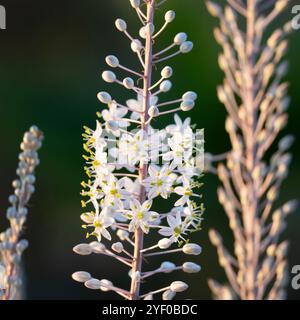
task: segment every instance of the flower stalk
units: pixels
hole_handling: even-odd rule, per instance
[[[0,300],[14,300],[22,298],[22,288],[23,282],[21,262],[21,255],[28,246],[27,240],[21,238],[28,213],[27,205],[30,199],[35,190],[34,186],[35,180],[34,172],[36,167],[39,163],[38,153],[37,152],[41,146],[43,138],[43,134],[36,126],[32,126],[29,131],[25,133],[21,147],[22,151],[19,155],[19,166],[17,170],[18,179],[13,181],[14,194],[9,197],[9,201],[11,205],[8,209],[6,215],[9,222],[9,228],[0,234]]]
[[[129,300],[149,299],[163,291],[163,299],[172,300],[176,293],[185,291],[188,287],[184,282],[177,281],[163,289],[155,290],[150,294],[143,294],[141,288],[146,278],[156,274],[181,270],[186,273],[199,272],[201,267],[188,261],[181,268],[167,262],[153,272],[144,270],[149,262],[146,258],[155,255],[165,255],[169,253],[178,253],[197,255],[201,253],[200,245],[192,244],[181,246],[187,241],[188,234],[200,229],[204,207],[196,202],[202,197],[197,193],[202,184],[196,180],[200,177],[202,168],[198,164],[203,148],[203,131],[194,133],[190,125],[191,119],[181,120],[177,113],[173,116],[175,123],[160,130],[153,127],[152,120],[160,115],[189,111],[195,106],[197,94],[191,91],[186,92],[179,100],[159,103],[160,95],[171,90],[173,69],[167,65],[162,69],[158,80],[154,79],[154,59],[153,48],[160,34],[175,17],[175,12],[171,10],[165,14],[165,24],[155,33],[154,16],[159,4],[154,0],[145,0],[143,7],[140,0],[130,0],[130,4],[136,11],[139,19],[142,23],[139,33],[141,39],[134,39],[127,30],[127,23],[121,19],[115,21],[116,28],[131,40],[130,47],[141,63],[142,71],[120,66],[118,57],[110,55],[106,59],[106,63],[112,68],[120,68],[143,80],[142,88],[138,86],[139,81],[128,77],[120,81],[113,71],[103,71],[102,76],[103,80],[111,84],[116,83],[135,95],[136,99],[129,99],[125,104],[114,100],[108,92],[100,92],[97,96],[101,103],[109,107],[98,114],[103,123],[98,122],[95,130],[85,127],[84,140],[86,166],[87,182],[83,182],[82,196],[87,197],[87,201],[82,201],[82,208],[92,205],[92,208],[80,216],[84,223],[83,228],[88,229],[87,238],[96,237],[97,241],[80,244],[72,249],[79,255],[102,254],[116,260],[129,267],[130,290],[120,289],[107,280],[99,280],[84,271],[73,273],[73,280],[84,283],[90,290],[113,291]],[[174,37],[174,46],[180,46],[179,53],[188,53],[193,46],[185,33],[180,33]],[[173,207],[168,213],[161,214],[152,210],[155,200],[164,201],[169,206],[172,193],[178,198]],[[164,237],[155,243],[144,249],[144,238],[151,232]],[[110,232],[114,232],[121,241],[112,243],[110,251],[104,243],[113,240]],[[181,103],[180,108],[165,110],[174,103]],[[177,249],[167,249],[177,244]],[[157,252],[146,253],[157,248]],[[160,112],[159,107],[163,107],[165,111]],[[160,57],[164,51],[154,57]]]
[[[292,136],[286,136],[279,141],[277,150],[273,155],[269,156],[271,146],[287,123],[287,111],[289,100],[287,96],[287,83],[282,81],[287,71],[287,63],[281,61],[286,51],[287,45],[286,37],[291,31],[290,22],[268,35],[267,28],[285,8],[289,2],[288,0],[268,1],[268,7],[264,2],[256,0],[239,1],[228,0],[224,8],[215,2],[207,1],[208,11],[220,20],[220,27],[214,30],[216,40],[223,47],[223,52],[219,57],[219,65],[226,75],[223,85],[218,87],[218,99],[224,104],[228,114],[225,126],[230,138],[232,150],[218,156],[208,155],[206,169],[217,174],[223,186],[218,189],[218,197],[229,219],[229,224],[234,236],[234,256],[225,248],[222,238],[217,231],[211,230],[209,234],[212,243],[216,246],[220,264],[226,273],[228,284],[222,285],[213,280],[208,281],[210,287],[216,299],[241,299],[246,300],[281,299],[285,297],[287,266],[286,254],[288,245],[286,241],[280,242],[280,235],[285,228],[287,215],[296,209],[296,201],[291,201],[274,211],[275,202],[278,198],[280,186],[287,175],[291,156],[288,151],[293,142]],[[266,45],[261,41],[267,36]],[[213,163],[217,163],[216,169]]]

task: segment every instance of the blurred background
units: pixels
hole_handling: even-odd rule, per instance
[[[127,275],[114,261],[101,256],[83,257],[73,254],[72,247],[85,240],[85,232],[81,228],[80,183],[83,178],[82,139],[82,125],[95,126],[96,113],[101,106],[96,98],[96,93],[109,88],[101,79],[101,72],[107,68],[103,60],[107,54],[116,54],[125,65],[134,66],[136,62],[134,55],[130,52],[127,39],[114,28],[114,20],[119,17],[124,18],[133,34],[137,33],[138,21],[127,0],[88,0],[82,1],[60,0],[12,0],[6,1],[2,0],[0,4],[5,6],[7,11],[7,30],[0,30],[0,135],[1,139],[0,178],[0,229],[6,228],[5,213],[8,203],[7,198],[12,191],[11,182],[15,177],[19,144],[25,131],[34,123],[45,132],[45,140],[40,155],[42,165],[38,166],[36,192],[30,203],[30,213],[25,236],[31,244],[25,255],[25,265],[27,276],[27,298],[32,299],[100,299],[119,298],[113,294],[104,294],[87,289],[71,279],[72,272],[80,270],[90,271],[94,276],[109,279],[119,286],[127,286],[129,282]],[[222,82],[223,76],[217,65],[217,56],[220,50],[211,33],[217,21],[210,17],[202,0],[168,0],[158,18],[158,24],[162,23],[164,11],[175,8],[177,17],[160,39],[167,46],[177,32],[184,31],[195,44],[195,50],[187,56],[179,56],[170,62],[174,69],[174,88],[169,96],[176,97],[188,90],[195,90],[199,95],[198,105],[190,115],[200,128],[205,128],[207,153],[221,153],[229,148],[228,138],[224,128],[225,110],[216,97],[216,86]],[[195,275],[175,274],[154,277],[150,284],[146,284],[144,288],[160,287],[180,278],[190,284],[189,299],[211,299],[211,294],[207,286],[207,279],[211,277],[221,281],[225,280],[224,274],[217,262],[216,252],[208,240],[208,229],[213,226],[220,231],[227,242],[232,240],[225,215],[217,200],[216,189],[219,183],[216,177],[207,174],[204,179],[205,185],[203,192],[206,209],[203,230],[192,238],[203,246],[203,253],[195,260],[202,265],[202,273]],[[290,48],[288,56],[291,66],[289,74],[291,102],[289,126],[284,133],[290,132],[298,138],[293,148],[294,159],[289,177],[282,187],[281,202],[294,198],[300,198],[299,186],[300,176],[300,95],[299,84],[300,66],[297,62],[300,55],[300,32],[295,32],[290,38]],[[299,212],[289,218],[288,228],[284,235],[291,243],[289,258],[290,265],[300,264],[300,217]],[[132,96],[117,86],[110,86],[109,91],[123,101]],[[292,18],[290,7],[285,17],[281,16],[277,21],[279,25]],[[300,293],[289,288],[289,299],[300,299]],[[153,261],[153,268],[159,262]]]

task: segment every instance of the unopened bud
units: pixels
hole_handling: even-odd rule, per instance
[[[197,264],[191,262],[187,262],[185,263],[184,263],[182,267],[183,267],[183,271],[187,273],[198,273],[201,269],[201,267]]]
[[[167,66],[161,71],[161,74],[162,78],[167,79],[171,77],[172,77],[173,73],[173,69],[171,67]]]
[[[167,23],[171,23],[175,18],[176,17],[176,13],[172,10],[168,11],[167,11],[165,15],[165,20]]]
[[[165,238],[161,239],[158,243],[158,247],[161,249],[167,249],[171,246],[173,242],[169,239],[168,238]]]
[[[174,300],[172,299],[176,296],[176,292],[175,292],[171,290],[168,290],[164,292],[162,296],[162,300]]]
[[[126,31],[127,27],[127,25],[125,21],[121,19],[117,19],[115,22],[115,25],[118,30],[122,32]]]
[[[183,32],[179,33],[175,36],[174,41],[175,44],[178,45],[182,45],[187,39],[187,34]]]
[[[112,55],[108,55],[110,56],[107,56],[105,60],[106,60],[106,62],[110,67],[115,68],[119,66],[119,61],[117,57]]]
[[[183,54],[191,52],[194,46],[193,42],[189,41],[185,41],[185,42],[181,44],[180,49],[181,53],[185,53]]]
[[[106,92],[99,92],[97,96],[98,100],[102,103],[107,104],[111,103],[112,99],[110,95],[111,94],[109,94]]]
[[[134,88],[134,80],[132,78],[128,77],[127,77],[123,80],[123,84],[125,88],[130,90]]]
[[[184,282],[180,281],[175,281],[171,283],[170,288],[172,291],[177,292],[182,292],[188,289],[188,285]]]
[[[73,248],[73,251],[78,254],[81,255],[90,255],[92,252],[92,248],[88,245],[90,244],[79,244]]]
[[[73,281],[74,279],[75,281],[83,283],[91,279],[91,275],[87,272],[81,271],[79,271],[72,274]]]
[[[182,249],[185,254],[192,255],[200,255],[202,251],[202,249],[198,244],[188,243],[190,244],[185,244]]]
[[[118,253],[121,253],[124,249],[123,244],[120,242],[116,242],[118,243],[114,243],[112,246],[112,250]]]

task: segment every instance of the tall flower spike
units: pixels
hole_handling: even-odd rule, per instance
[[[81,215],[88,237],[94,237],[91,243],[84,243],[74,247],[74,251],[79,255],[101,254],[114,259],[128,267],[131,284],[130,289],[123,289],[114,285],[109,280],[97,280],[85,271],[75,272],[72,277],[77,282],[84,283],[87,288],[104,291],[113,291],[126,299],[135,300],[142,299],[151,300],[159,293],[164,300],[172,300],[177,293],[185,291],[189,286],[184,282],[176,281],[162,288],[147,293],[141,293],[141,283],[145,283],[150,277],[160,273],[167,273],[182,269],[186,274],[200,272],[200,266],[189,261],[177,266],[167,260],[153,270],[146,271],[143,262],[154,256],[178,253],[191,256],[201,254],[201,247],[197,244],[186,244],[190,233],[200,229],[204,209],[198,189],[202,186],[198,180],[202,169],[200,165],[204,142],[203,131],[193,132],[190,118],[183,121],[175,114],[175,123],[161,130],[153,129],[152,120],[164,115],[190,110],[195,104],[197,94],[190,91],[184,94],[179,99],[158,103],[160,95],[171,90],[172,84],[170,80],[174,70],[169,66],[163,67],[159,79],[153,81],[154,65],[169,49],[154,55],[153,47],[158,41],[158,36],[175,17],[174,11],[168,11],[165,16],[166,24],[155,34],[154,19],[155,11],[164,1],[160,3],[150,0],[144,1],[146,6],[140,6],[140,1],[133,1],[129,3],[136,11],[142,23],[140,33],[141,39],[133,39],[129,33],[126,22],[120,19],[116,20],[116,27],[130,39],[130,45],[142,65],[142,71],[136,71],[122,65],[117,57],[111,55],[106,58],[107,64],[113,68],[121,68],[134,76],[119,81],[116,74],[111,71],[105,71],[102,76],[105,81],[118,84],[131,91],[135,97],[123,103],[114,100],[108,92],[98,93],[98,100],[109,107],[99,114],[103,122],[97,121],[97,128],[93,130],[85,127],[84,140],[87,181],[82,183],[83,188],[82,195],[88,199],[82,201],[83,208],[90,207]],[[185,45],[180,49],[184,52],[190,51],[192,44],[187,41],[187,34],[176,36],[176,46]],[[170,206],[171,196],[176,198],[175,204],[163,213],[156,212],[157,202]],[[157,242],[146,248],[143,239],[150,234],[156,234]],[[138,88],[136,78],[143,79],[143,86]],[[114,233],[120,240],[116,242],[112,241]],[[177,108],[169,107],[177,104]],[[146,13],[141,9],[146,7]]]
[[[38,151],[42,144],[43,134],[36,126],[32,126],[29,131],[25,133],[21,147],[22,152],[19,155],[19,166],[17,170],[18,179],[13,182],[14,194],[9,197],[9,201],[11,205],[8,209],[6,215],[10,225],[8,229],[0,234],[0,300],[11,300],[20,299],[22,295],[22,284],[21,255],[28,245],[27,240],[21,238],[28,212],[27,206],[31,196],[34,192],[35,175],[34,174],[36,166],[39,164]]]
[[[218,99],[225,105],[228,115],[226,122],[226,129],[229,134],[233,150],[218,156],[207,155],[207,169],[217,173],[222,183],[218,191],[218,197],[229,219],[229,224],[234,236],[234,256],[225,248],[221,236],[214,230],[209,231],[210,239],[217,249],[220,264],[225,271],[229,283],[222,286],[212,279],[208,282],[216,299],[242,299],[246,300],[275,299],[284,299],[287,280],[287,241],[280,242],[279,238],[286,225],[286,216],[296,209],[296,202],[292,201],[273,211],[274,204],[278,197],[281,184],[287,175],[291,156],[288,152],[293,140],[289,135],[279,142],[277,151],[269,158],[270,149],[278,135],[287,123],[287,111],[289,100],[287,93],[288,84],[281,81],[287,71],[287,62],[281,62],[287,48],[286,36],[291,30],[290,22],[269,34],[268,27],[287,6],[289,0],[271,1],[249,0],[245,1],[227,0],[226,8],[207,0],[207,8],[212,15],[220,19],[220,28],[215,28],[214,33],[217,41],[223,48],[223,53],[219,57],[219,64],[225,75],[224,84],[218,88]],[[213,168],[215,162],[219,162],[217,169]],[[267,37],[266,45],[262,42]]]

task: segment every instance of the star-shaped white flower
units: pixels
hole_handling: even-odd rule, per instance
[[[101,241],[102,236],[107,239],[110,240],[111,240],[111,236],[109,232],[106,230],[116,221],[111,217],[108,216],[104,213],[99,214],[101,215],[96,216],[93,222],[93,224],[94,230],[92,234],[96,236],[99,242]]]
[[[115,208],[122,209],[123,207],[122,199],[124,199],[126,192],[124,189],[124,177],[119,180],[112,174],[111,174],[106,177],[106,179],[102,181],[102,188],[104,195],[104,206],[112,206]]]
[[[177,132],[182,133],[184,133],[186,129],[190,128],[191,122],[191,118],[186,118],[183,122],[181,119],[178,115],[179,114],[175,114],[174,116],[174,120],[175,124],[170,125],[166,127],[166,131],[171,134],[173,134]]]
[[[120,120],[128,113],[128,109],[125,107],[118,107],[115,101],[112,101],[109,105],[109,109],[106,109],[101,112],[102,116],[106,123],[110,121],[116,122],[116,123],[119,128],[125,128],[129,126],[130,124],[129,122],[125,120]],[[120,130],[116,130],[111,133],[114,134],[112,135],[119,136],[120,134]],[[108,132],[112,132],[107,125],[106,124],[106,128]]]
[[[174,192],[182,197],[180,199],[176,201],[175,206],[175,207],[179,206],[183,206],[187,203],[188,205],[190,202],[190,197],[193,196],[193,191],[190,182],[191,181],[186,178],[183,178],[183,186],[179,186],[174,189]]]
[[[122,159],[126,158],[126,164],[135,165],[141,162],[148,162],[149,156],[149,144],[148,140],[147,135],[142,129],[133,135],[127,134],[123,134],[121,138],[119,149],[120,157]]]
[[[144,184],[147,189],[149,198],[152,199],[160,195],[162,198],[167,199],[173,191],[173,186],[177,176],[176,174],[172,173],[173,168],[166,164],[161,168],[155,165],[150,165],[148,170],[149,176],[148,178],[144,180]]]
[[[164,235],[162,236],[169,237],[172,241],[176,242],[180,239],[184,239],[183,235],[185,235],[185,233],[186,229],[184,224],[182,221],[180,212],[177,212],[175,217],[171,214],[167,216],[167,217],[168,226],[163,227],[159,230],[159,234]]]
[[[143,204],[139,204],[141,203],[135,199],[132,199],[130,203],[130,208],[131,210],[125,213],[125,216],[131,221],[128,230],[133,233],[136,229],[140,227],[143,231],[144,233],[148,233],[150,228],[149,227],[149,223],[154,221],[158,218],[159,214],[153,211],[148,211],[150,210],[152,205],[152,201],[150,200],[145,201]]]

